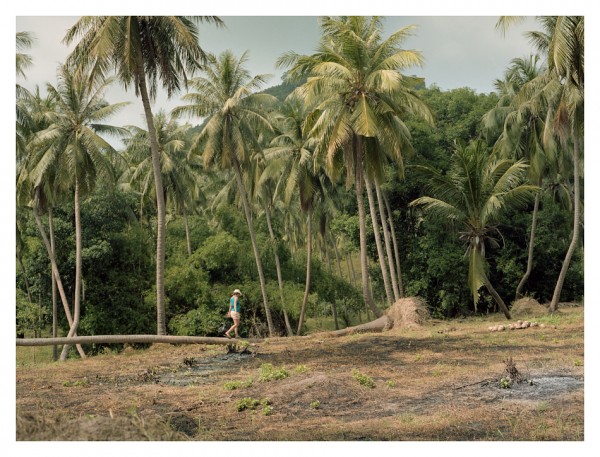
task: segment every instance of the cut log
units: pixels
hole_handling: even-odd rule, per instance
[[[241,340],[222,337],[177,336],[165,335],[145,335],[105,335],[83,336],[48,338],[16,338],[16,346],[41,346],[71,344],[106,344],[127,343],[131,344],[136,343],[158,343],[181,344],[220,344],[224,345],[234,343]]]

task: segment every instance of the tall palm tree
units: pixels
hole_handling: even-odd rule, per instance
[[[539,53],[547,56],[547,71],[537,79],[539,88],[549,106],[544,138],[546,144],[554,136],[560,140],[564,149],[572,148],[574,197],[573,202],[573,232],[570,244],[564,259],[549,308],[551,312],[556,311],[564,282],[573,255],[578,244],[581,221],[580,180],[581,169],[580,156],[582,152],[584,128],[584,16],[540,16],[536,18],[542,26],[542,30],[527,33]],[[502,17],[496,26],[505,29],[519,19],[514,17]]]
[[[55,100],[52,94],[42,98],[38,86],[32,94],[25,89],[18,91],[17,104],[17,111],[20,115],[17,122],[17,150],[17,181],[16,185],[17,201],[17,209],[20,207],[33,209],[34,218],[50,260],[52,275],[52,336],[58,336],[58,321],[57,296],[57,290],[70,328],[74,324],[69,303],[63,286],[55,256],[52,208],[69,192],[68,183],[57,178],[58,162],[51,159],[51,154],[47,150],[47,145],[38,141],[38,135],[52,124],[51,116],[57,109]],[[32,169],[45,153],[50,157],[44,178],[37,182],[33,180]],[[47,211],[49,232],[47,236],[40,212]],[[79,343],[76,348],[83,359],[86,355]],[[58,348],[53,346],[53,359],[58,360]]]
[[[314,120],[309,134],[318,141],[316,150],[317,156],[323,156],[328,173],[335,179],[344,165],[348,184],[354,183],[359,215],[361,269],[363,293],[366,304],[377,317],[382,312],[376,307],[370,292],[367,267],[365,206],[363,201],[364,179],[364,165],[368,159],[366,143],[371,138],[397,159],[402,156],[407,130],[402,120],[408,115],[419,115],[427,120],[432,121],[431,113],[406,84],[409,79],[401,73],[408,68],[423,63],[419,52],[404,50],[399,47],[400,43],[411,34],[413,27],[402,28],[384,40],[381,35],[383,30],[381,19],[377,17],[325,17],[320,19],[322,35],[317,53],[309,56],[304,56],[291,52],[278,59],[278,65],[291,67],[287,74],[292,78],[309,78],[297,91],[313,111]]]
[[[540,187],[540,191],[536,194],[531,223],[527,265],[526,270],[516,289],[515,300],[522,298],[522,290],[533,268],[533,252],[537,222],[537,217],[542,190],[542,182],[549,170],[549,164],[555,153],[556,148],[554,143],[544,146],[543,136],[547,112],[547,105],[544,98],[534,95],[537,90],[536,80],[545,70],[539,63],[539,55],[534,55],[527,59],[521,58],[514,59],[506,71],[503,80],[496,80],[495,86],[500,96],[497,106],[484,115],[483,120],[484,131],[493,132],[499,129],[500,133],[493,148],[503,156],[526,160],[530,165],[528,172],[529,182]]]
[[[200,189],[198,179],[201,165],[195,156],[188,156],[189,147],[186,137],[190,124],[179,125],[174,119],[169,119],[165,112],[160,111],[154,118],[154,127],[157,134],[157,140],[161,157],[161,168],[164,196],[167,206],[171,206],[176,214],[183,216],[186,232],[186,244],[188,256],[192,254],[192,249],[187,216],[189,209],[200,196]],[[132,136],[124,140],[125,150],[125,155],[130,165],[124,172],[119,179],[126,188],[137,188],[142,199],[152,197],[152,201],[156,203],[156,188],[153,184],[153,168],[150,152],[150,144],[148,131],[131,125],[130,129]]]
[[[141,97],[150,140],[152,162],[157,200],[156,288],[157,292],[157,335],[166,334],[165,310],[164,273],[166,225],[166,210],[164,198],[159,149],[150,102],[155,98],[159,84],[165,89],[169,98],[187,84],[188,73],[192,74],[205,59],[205,54],[199,45],[197,24],[204,21],[222,25],[222,21],[218,17],[180,16],[83,16],[68,30],[64,40],[66,44],[71,44],[77,37],[82,36],[68,59],[78,65],[92,67],[94,74],[102,75],[114,70],[125,89],[133,84],[136,96]]]
[[[483,142],[475,141],[465,147],[458,146],[452,157],[452,166],[447,175],[442,175],[438,170],[424,166],[415,166],[415,169],[429,178],[429,188],[433,196],[422,196],[409,204],[423,208],[424,212],[461,227],[460,238],[466,243],[469,260],[469,276],[468,283],[472,293],[475,306],[478,300],[480,287],[485,286],[500,307],[507,319],[511,318],[509,310],[490,282],[487,274],[486,243],[496,248],[498,244],[492,235],[499,234],[496,224],[500,221],[505,210],[512,208],[518,208],[527,204],[534,193],[539,189],[535,186],[524,184],[527,166],[522,160],[514,162],[508,159],[497,159],[487,151]]]
[[[276,121],[281,133],[272,140],[271,147],[265,150],[267,164],[261,178],[263,182],[268,179],[277,179],[277,185],[276,192],[281,194],[285,203],[289,205],[292,200],[297,194],[301,210],[306,216],[306,228],[307,238],[306,242],[307,254],[305,289],[298,323],[297,334],[301,333],[304,321],[311,281],[312,239],[312,224],[313,214],[318,192],[322,192],[313,157],[313,146],[303,127],[306,115],[305,107],[301,100],[292,94],[286,101],[280,111],[280,115]]]
[[[40,187],[45,180],[52,179],[71,189],[74,197],[75,235],[76,245],[75,266],[75,286],[73,322],[67,336],[76,335],[80,317],[81,283],[82,275],[80,204],[80,198],[93,190],[97,181],[103,179],[112,179],[112,170],[104,152],[115,149],[98,133],[118,135],[123,133],[124,129],[98,123],[117,112],[127,103],[108,104],[103,98],[104,92],[112,82],[111,78],[103,81],[63,65],[58,69],[58,86],[47,85],[48,94],[55,100],[57,110],[48,114],[51,122],[46,129],[38,133],[34,144],[40,145],[31,162],[30,176],[35,188]],[[61,360],[66,358],[69,345],[64,345]]]
[[[203,159],[205,165],[217,164],[219,168],[226,170],[233,168],[239,194],[241,198],[250,234],[262,292],[264,308],[270,336],[274,335],[274,330],[266,290],[266,284],[254,229],[252,213],[247,191],[244,185],[242,168],[247,167],[254,151],[259,151],[261,147],[258,136],[262,130],[272,130],[265,107],[276,104],[277,99],[269,95],[253,93],[266,82],[266,75],[257,75],[253,77],[244,66],[247,61],[247,53],[242,54],[241,58],[236,58],[231,51],[225,51],[218,57],[209,53],[207,57],[207,64],[202,71],[203,75],[190,81],[192,91],[181,98],[189,104],[175,108],[172,112],[174,116],[190,115],[207,118],[204,127],[196,137],[193,149],[203,148]]]

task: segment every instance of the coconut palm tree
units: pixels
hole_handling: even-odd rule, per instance
[[[581,171],[580,156],[582,152],[584,128],[584,16],[540,16],[536,18],[542,27],[542,31],[534,31],[527,34],[540,54],[545,55],[547,60],[547,71],[536,79],[538,89],[548,104],[548,112],[543,141],[547,144],[554,137],[558,138],[565,150],[572,149],[574,198],[573,199],[573,233],[555,288],[549,309],[552,313],[557,310],[561,292],[573,254],[578,245],[581,221],[580,178]],[[497,27],[505,29],[520,18],[502,17],[498,22]]]
[[[66,65],[59,66],[57,77],[58,86],[47,85],[48,94],[56,103],[55,111],[48,113],[50,124],[47,128],[37,134],[33,144],[35,152],[31,161],[29,174],[38,198],[40,194],[39,190],[44,182],[56,182],[71,189],[74,197],[74,203],[76,254],[75,288],[73,322],[67,336],[76,336],[80,315],[82,267],[81,255],[82,245],[81,241],[80,204],[81,197],[91,192],[99,180],[112,178],[112,170],[104,152],[115,149],[98,133],[117,135],[124,133],[124,129],[98,123],[117,112],[128,103],[109,104],[103,98],[103,93],[112,82],[110,78],[103,81],[79,71],[74,71]],[[64,345],[60,360],[66,359],[69,345]]]
[[[506,209],[522,207],[528,203],[538,187],[525,184],[527,165],[521,160],[514,162],[508,159],[497,159],[487,151],[483,141],[476,141],[466,146],[458,146],[452,157],[452,166],[447,175],[442,175],[438,170],[424,166],[415,166],[416,170],[429,178],[429,189],[433,196],[423,196],[410,203],[411,206],[421,207],[425,213],[462,228],[460,236],[467,246],[466,252],[469,258],[469,268],[468,283],[472,293],[475,306],[478,300],[480,287],[485,286],[500,307],[507,319],[511,318],[509,310],[488,279],[486,253],[486,244],[498,248],[498,243],[494,238],[499,232],[496,226]]]
[[[364,168],[368,151],[366,144],[369,139],[376,141],[390,154],[397,158],[402,156],[407,130],[402,120],[408,115],[419,115],[430,122],[432,118],[428,109],[407,86],[409,79],[401,73],[408,68],[423,63],[419,52],[403,50],[398,45],[411,34],[413,27],[400,29],[384,40],[381,35],[383,30],[381,19],[377,17],[345,17],[337,18],[325,17],[320,19],[322,35],[317,53],[309,56],[304,56],[291,52],[278,59],[278,65],[292,68],[287,72],[290,78],[309,78],[297,91],[313,111],[314,120],[309,134],[317,141],[316,156],[323,156],[327,172],[335,179],[344,167],[348,184],[354,184],[358,207],[360,227],[360,248],[363,295],[366,303],[377,317],[382,313],[375,305],[369,289],[367,266],[365,207],[363,200],[364,180]]]
[[[539,63],[539,56],[533,55],[528,58],[518,58],[513,60],[505,73],[503,80],[496,80],[495,86],[500,96],[497,105],[483,117],[484,131],[491,132],[501,130],[493,148],[502,156],[526,160],[530,165],[528,172],[529,182],[541,188],[536,195],[532,215],[528,253],[527,268],[515,291],[515,300],[522,298],[522,290],[533,268],[533,252],[537,222],[537,217],[542,190],[542,181],[549,171],[549,163],[556,155],[556,146],[553,142],[544,146],[543,136],[548,108],[543,97],[535,96],[537,84],[536,80],[545,70]]]
[[[165,112],[159,111],[154,118],[154,127],[156,132],[161,159],[161,166],[164,196],[167,206],[171,206],[176,214],[183,216],[185,228],[187,253],[191,256],[192,250],[187,215],[194,202],[200,198],[200,188],[198,180],[201,165],[196,156],[188,156],[189,147],[186,137],[190,124],[179,125],[173,118],[169,119]],[[151,197],[153,202],[156,203],[156,189],[153,183],[153,168],[150,152],[150,143],[148,131],[131,125],[130,129],[132,136],[124,140],[125,149],[124,153],[130,165],[124,172],[119,179],[125,189],[134,188],[138,189],[142,199]]]
[[[92,68],[93,73],[102,76],[107,72],[115,71],[126,90],[133,83],[136,96],[141,97],[150,141],[152,162],[157,200],[156,285],[157,293],[157,334],[166,335],[164,277],[166,215],[158,141],[154,126],[151,102],[156,96],[159,83],[170,97],[187,84],[188,74],[193,73],[204,60],[205,54],[199,44],[197,23],[206,21],[222,26],[222,22],[218,17],[182,16],[83,16],[68,30],[63,42],[70,45],[77,37],[81,37],[68,60],[80,66]]]
[[[301,333],[304,321],[310,288],[311,278],[312,242],[312,222],[314,210],[319,191],[322,193],[321,185],[315,165],[313,155],[313,146],[303,127],[306,115],[305,107],[301,100],[292,94],[285,102],[276,121],[281,133],[272,140],[271,147],[265,150],[265,155],[267,163],[261,178],[262,182],[272,178],[277,180],[276,192],[281,194],[284,202],[289,205],[292,200],[297,194],[301,210],[306,216],[306,240],[307,256],[305,290],[298,323],[297,334]]]
[[[270,336],[274,331],[266,290],[266,284],[255,235],[251,208],[243,177],[243,168],[247,167],[254,152],[260,150],[259,134],[263,130],[272,130],[265,107],[277,103],[277,99],[269,95],[253,93],[266,82],[267,75],[257,75],[253,77],[244,66],[249,56],[245,52],[240,58],[236,58],[231,51],[225,51],[218,57],[209,53],[207,57],[207,64],[202,71],[203,75],[190,81],[191,91],[182,97],[182,101],[190,103],[173,109],[173,116],[189,115],[206,118],[204,126],[191,147],[196,150],[203,148],[202,156],[206,166],[217,164],[219,168],[226,170],[233,168],[239,195],[241,198],[250,234],[262,292],[264,308]]]

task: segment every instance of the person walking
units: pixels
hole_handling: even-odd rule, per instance
[[[230,332],[233,330],[235,334],[235,338],[239,338],[238,330],[240,319],[240,303],[239,299],[242,294],[239,289],[235,289],[230,299],[229,306],[229,310],[228,315],[233,319],[233,325],[224,333],[228,338],[232,338]]]

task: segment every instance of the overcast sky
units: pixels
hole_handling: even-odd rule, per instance
[[[533,49],[522,32],[536,29],[537,24],[532,17],[511,28],[505,36],[495,28],[498,16],[416,16],[410,17],[386,16],[384,20],[385,31],[384,38],[402,27],[416,25],[415,33],[403,43],[404,48],[420,51],[425,60],[424,66],[411,68],[406,73],[424,77],[427,85],[437,84],[443,90],[467,86],[478,92],[492,92],[495,78],[500,78],[512,59],[529,55]],[[200,24],[200,43],[204,50],[217,54],[229,48],[238,56],[249,51],[248,67],[253,74],[261,73],[273,75],[266,86],[280,84],[283,70],[275,67],[275,60],[288,50],[308,55],[315,51],[320,35],[318,16],[221,16],[225,23],[226,28],[218,28],[209,24]],[[43,90],[47,82],[56,84],[56,67],[64,61],[71,49],[61,43],[66,31],[78,18],[74,16],[16,16],[16,31],[29,31],[35,36],[36,42],[27,53],[33,58],[33,66],[27,70],[27,80],[18,78],[19,83],[31,90],[38,84]],[[132,94],[127,94],[116,84],[106,95],[109,102],[132,101],[130,105],[118,115],[111,119],[111,123],[117,125],[144,125],[141,101]],[[164,94],[157,98],[154,110],[163,109],[167,111],[180,104],[180,95],[176,95],[169,101]]]

